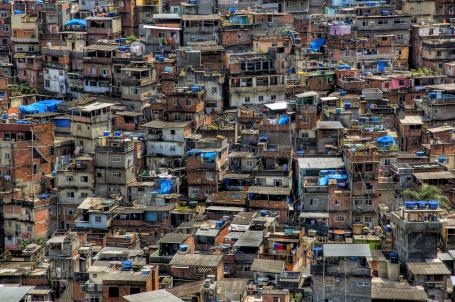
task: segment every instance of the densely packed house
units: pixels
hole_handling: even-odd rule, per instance
[[[81,302],[284,302],[453,301],[455,284],[455,3],[447,0],[282,0],[237,1],[229,0],[0,0],[0,302],[70,301]]]

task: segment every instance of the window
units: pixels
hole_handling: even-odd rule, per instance
[[[335,217],[335,221],[338,222],[344,222],[345,220],[345,216],[340,214],[337,214]]]
[[[101,219],[102,220],[100,215],[96,215],[95,218],[95,222],[97,223],[101,223]]]
[[[109,287],[108,294],[109,297],[119,297],[119,288],[117,287]]]
[[[280,297],[273,297],[273,302],[280,302]]]
[[[212,87],[211,89],[211,93],[214,94],[216,94],[218,91],[217,87]]]
[[[72,208],[67,208],[66,211],[67,215],[71,216],[74,215],[74,209]]]
[[[191,99],[187,99],[186,102],[186,106],[192,106],[192,100]]]
[[[362,281],[358,282],[357,281],[357,286],[360,287],[370,287],[370,282],[366,281],[362,282]]]
[[[273,100],[271,101],[276,100],[276,95],[271,95],[271,100]]]
[[[319,203],[318,199],[311,199],[310,201],[310,205],[313,206],[319,205],[317,204]]]
[[[112,175],[113,177],[117,177],[118,178],[122,177],[122,176],[121,172],[113,172]]]
[[[131,287],[130,290],[130,294],[136,294],[140,293],[140,288],[138,287]]]
[[[81,182],[86,183],[88,182],[88,176],[81,176],[80,179]]]
[[[67,176],[66,178],[67,182],[73,182],[74,178],[73,180],[73,176]]]
[[[175,145],[171,145],[169,149],[170,149],[170,152],[176,152],[176,146]]]
[[[45,87],[48,88],[50,87],[50,80],[45,80]]]
[[[260,95],[259,98],[258,96],[259,102],[263,102],[264,100],[264,96]]]
[[[275,187],[282,187],[283,185],[282,180],[280,179],[274,179],[273,182]]]
[[[112,156],[111,160],[113,161],[111,162],[121,162],[121,156]]]
[[[307,116],[303,116],[302,121],[302,122],[306,124],[310,123],[310,118]]]
[[[195,194],[199,194],[199,188],[197,187],[193,187],[192,189],[192,193]]]
[[[246,164],[247,167],[252,167],[253,166],[253,162],[251,161],[247,161]]]
[[[74,192],[72,191],[68,192],[67,192],[66,196],[67,194],[67,198],[74,198]]]
[[[87,198],[88,197],[88,193],[86,192],[81,192],[80,195],[81,198]]]
[[[338,200],[335,200],[335,206],[340,206],[341,204],[342,203]]]
[[[250,97],[245,97],[244,99],[244,103],[250,103]]]
[[[180,121],[181,119],[181,117],[179,113],[175,113],[174,118],[175,121]]]
[[[175,135],[176,133],[174,129],[171,129],[170,132],[171,135]]]

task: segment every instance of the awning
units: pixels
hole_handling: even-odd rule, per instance
[[[173,27],[168,27],[156,26],[148,25],[144,25],[143,28],[146,29],[152,29],[165,30],[169,30],[178,31],[182,30],[181,28]]]
[[[345,231],[343,230],[334,230],[333,233],[337,235],[344,235],[345,233]]]

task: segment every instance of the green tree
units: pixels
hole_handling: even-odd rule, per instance
[[[441,207],[448,209],[452,209],[453,207],[450,201],[442,192],[438,187],[431,185],[423,184],[419,191],[414,190],[410,189],[403,190],[403,196],[410,199],[415,200],[435,200],[439,201]]]

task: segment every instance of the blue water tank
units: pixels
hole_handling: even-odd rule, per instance
[[[115,131],[114,134],[115,137],[120,137],[122,134],[122,132],[120,131]]]
[[[126,260],[122,261],[122,271],[127,271],[131,270],[132,266],[132,261],[130,260]]]
[[[428,95],[429,98],[432,99],[436,99],[437,97],[437,92],[429,92]]]
[[[418,157],[423,156],[425,155],[425,152],[423,151],[416,151],[416,156],[420,156]]]
[[[344,108],[346,109],[350,109],[351,107],[351,103],[347,102],[345,103],[344,104]]]
[[[110,135],[110,131],[103,131],[103,136],[105,137],[109,137]]]
[[[335,110],[336,114],[341,114],[341,108],[336,108]]]
[[[343,90],[340,90],[339,93],[340,96],[346,96],[347,94],[347,92]]]
[[[201,86],[197,85],[193,85],[192,87],[191,85],[191,89],[192,93],[196,93],[201,92]]]

